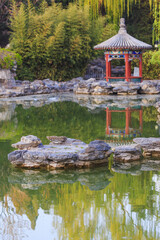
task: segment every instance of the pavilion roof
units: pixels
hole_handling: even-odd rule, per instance
[[[134,50],[151,49],[152,47],[152,46],[135,38],[128,34],[126,30],[125,20],[126,19],[122,18],[120,20],[120,28],[118,34],[117,34],[111,38],[95,46],[94,45],[94,49],[98,50],[102,49],[111,50],[123,50],[125,49],[130,50]]]

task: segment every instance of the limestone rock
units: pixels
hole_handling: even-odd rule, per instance
[[[160,138],[154,138],[150,137],[152,138],[137,138],[133,139],[134,142],[140,146],[143,150],[143,156],[148,157],[160,157]]]
[[[141,86],[141,91],[139,91],[143,94],[159,94],[160,92],[160,85],[158,81],[151,80],[153,81],[146,81],[142,82],[140,86]]]
[[[75,86],[74,91],[76,94],[90,94],[91,83],[89,83],[86,81],[80,81],[80,83]]]
[[[100,80],[100,81],[93,82],[91,85],[91,88],[90,93],[93,95],[106,95],[113,94],[112,88],[113,88],[112,86],[105,81]]]
[[[77,139],[73,139],[67,138],[63,136],[59,137],[55,136],[48,137],[48,139],[52,141],[52,145],[42,145],[40,140],[34,136],[30,135],[21,138],[21,142],[12,145],[22,150],[20,151],[15,151],[9,154],[8,157],[9,160],[12,164],[26,168],[34,168],[45,167],[54,169],[59,168],[80,168],[87,167],[104,164],[108,162],[108,158],[112,152],[110,149],[110,146],[103,141],[96,140],[87,145],[87,144]]]
[[[14,165],[19,166],[17,165],[22,165],[24,161],[23,162],[22,153],[24,153],[24,151],[20,150],[16,150],[16,151],[9,153],[8,156],[9,161]]]
[[[3,86],[6,88],[12,88],[15,84],[15,80],[14,78],[15,74],[8,69],[0,69],[0,87],[4,87]]]
[[[118,83],[114,83],[112,84],[113,90],[113,92],[119,95],[135,95],[139,93],[137,92],[141,89],[140,88],[139,84],[130,82],[116,82]]]
[[[1,86],[0,94],[0,98],[5,97],[14,97],[32,95],[42,94],[59,93],[68,93],[73,92],[77,94],[98,95],[109,95],[113,94],[120,95],[125,95],[148,94],[160,94],[160,81],[156,80],[150,81],[145,81],[141,83],[127,82],[122,82],[124,81],[119,82],[109,83],[103,79],[99,80],[92,78],[85,80],[82,78],[75,78],[69,81],[63,82],[59,82],[48,79],[40,80],[36,80],[32,82],[28,81],[23,81],[17,80],[15,81],[12,75],[7,73],[3,74],[0,74],[0,88]],[[1,79],[1,75],[5,75],[7,75],[4,77],[10,80],[3,80],[4,76]]]
[[[29,135],[27,136],[23,136],[21,139],[21,141],[14,144],[12,144],[12,147],[20,149],[27,149],[34,148],[40,145],[41,144],[41,140],[35,136],[33,135]]]
[[[99,140],[95,140],[95,141],[90,142],[88,146],[78,154],[79,160],[82,161],[90,160],[91,161],[99,159],[104,159],[111,155],[112,151],[110,150],[111,148],[108,144],[103,141]]]
[[[62,143],[66,142],[67,138],[68,137],[62,136],[47,136],[47,139],[53,143],[54,144],[62,144]]]
[[[141,149],[136,145],[132,145],[130,146],[120,146],[115,148],[114,155],[114,161],[117,162],[128,162],[140,160],[142,156]]]

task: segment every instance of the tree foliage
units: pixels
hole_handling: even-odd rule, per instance
[[[104,18],[100,17],[98,20],[91,21],[89,14],[88,8],[86,7],[82,9],[73,4],[69,5],[68,9],[62,9],[61,5],[54,4],[49,7],[44,7],[45,3],[44,1],[37,12],[36,10],[28,0],[28,5],[27,7],[22,3],[19,10],[14,2],[12,8],[11,29],[12,27],[11,40],[11,48],[21,55],[23,59],[23,64],[21,69],[19,69],[19,78],[23,79],[36,78],[40,79],[48,77],[52,79],[62,81],[80,75],[85,67],[89,59],[91,59],[94,53],[92,47],[102,39],[107,36],[110,37],[115,34],[115,26],[110,23],[108,31],[107,26],[108,21]]]
[[[160,79],[160,72],[159,68],[160,60],[158,63],[157,58],[156,56],[160,54],[159,52],[155,51],[148,51],[143,54],[143,78],[146,79]]]

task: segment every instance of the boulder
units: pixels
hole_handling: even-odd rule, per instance
[[[15,74],[9,69],[0,69],[0,87],[11,88],[14,86],[15,86],[16,82],[15,84],[15,78],[14,80]]]
[[[83,81],[84,82],[81,81],[80,83],[76,85],[74,89],[74,93],[79,94],[90,94],[90,91],[91,83],[88,84]]]
[[[23,136],[21,139],[21,141],[11,145],[13,146],[11,147],[17,148],[21,150],[22,149],[27,149],[34,148],[40,146],[41,142],[41,140],[35,136],[33,135],[29,135],[27,136]]]
[[[141,88],[140,93],[145,94],[159,94],[160,92],[160,83],[157,81],[151,80],[153,81],[144,81],[140,84]]]
[[[146,157],[160,157],[160,138],[155,138],[149,137],[151,138],[134,138],[133,141],[140,146],[143,150],[143,156]]]
[[[112,88],[113,88],[112,86],[105,81],[104,80],[100,80],[100,81],[93,82],[91,85],[90,93],[93,95],[106,95],[113,94]]]
[[[120,95],[134,95],[138,94],[138,92],[140,89],[140,85],[136,83],[128,82],[115,82],[117,83],[112,83],[113,91],[113,93]]]
[[[127,146],[120,146],[115,148],[114,155],[114,161],[117,162],[125,162],[123,163],[129,162],[136,161],[140,160],[142,156],[141,149],[136,145],[131,145]]]
[[[79,160],[82,161],[86,161],[86,159],[92,161],[100,159],[106,159],[111,155],[112,151],[110,150],[111,148],[108,144],[103,141],[99,140],[95,140],[95,141],[90,142],[88,146],[78,154]]]
[[[90,94],[91,87],[92,83],[96,81],[95,78],[91,78],[87,80],[83,80],[76,84],[73,90],[75,92],[73,93],[80,94]]]
[[[46,137],[53,143],[49,145],[42,145],[40,139],[34,136],[30,135],[21,138],[21,142],[11,145],[21,150],[17,151],[17,150],[8,155],[8,158],[11,163],[16,166],[20,166],[26,168],[36,168],[45,167],[54,169],[61,168],[79,168],[105,164],[108,160],[108,158],[112,152],[110,146],[103,141],[96,140],[91,142],[87,144],[77,139],[73,139],[62,136],[58,137],[59,136],[54,136]]]

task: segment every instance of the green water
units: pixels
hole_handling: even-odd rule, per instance
[[[137,240],[150,239],[160,239],[160,163],[151,164],[140,163],[125,170],[111,164],[102,168],[86,170],[54,171],[39,171],[27,170],[23,171],[12,167],[7,160],[7,154],[12,151],[11,144],[17,142],[22,135],[32,134],[37,136],[41,139],[43,143],[49,143],[45,136],[52,135],[63,135],[68,137],[80,139],[88,143],[95,139],[101,139],[110,141],[114,138],[106,134],[106,107],[92,110],[70,101],[49,103],[40,107],[32,107],[25,108],[21,105],[11,104],[1,106],[0,114],[0,185],[1,189],[0,194],[0,240],[71,240],[69,239],[78,240],[110,240],[133,239]],[[139,108],[131,114],[130,127],[135,130],[139,128],[141,136],[148,137],[152,136],[159,137],[159,126],[157,122],[157,112],[154,106],[145,107],[139,106],[142,110],[143,126],[140,130],[139,113]],[[115,129],[120,129],[124,130],[126,127],[125,118],[125,112],[117,112],[112,115],[111,127]],[[132,141],[132,137],[123,135],[123,138],[119,138],[114,141],[115,144],[119,144],[124,141]]]

